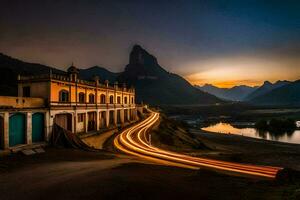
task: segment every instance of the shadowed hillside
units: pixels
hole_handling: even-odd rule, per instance
[[[265,94],[252,99],[251,100],[250,102],[254,104],[265,105],[300,105],[300,80],[287,84],[281,87],[276,88]]]
[[[112,83],[116,81],[118,76],[121,74],[119,73],[115,73],[108,70],[102,67],[96,66],[93,67],[85,69],[80,69],[79,74],[80,78],[86,80],[92,80],[94,76],[98,76],[102,82],[105,80],[109,80],[110,83]]]
[[[255,98],[265,94],[277,88],[281,87],[290,83],[292,82],[286,81],[277,81],[276,83],[272,84],[271,82],[267,81],[265,81],[263,85],[255,90],[255,91],[249,94],[245,99],[246,101],[250,101]]]
[[[39,64],[31,63],[24,62],[5,55],[0,53],[0,95],[9,95],[16,96],[17,94],[17,78],[18,74],[25,75],[31,75],[44,74],[49,73],[50,69],[55,73],[58,74],[62,74],[66,72],[51,67]]]
[[[194,134],[190,133],[188,129],[188,125],[183,124],[183,122],[179,122],[168,118],[162,114],[160,118],[160,122],[159,126],[155,128],[152,132],[152,136],[151,139],[152,143],[154,146],[173,151],[188,151],[208,149],[209,148],[199,140],[197,138]]]

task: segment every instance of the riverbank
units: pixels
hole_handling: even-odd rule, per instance
[[[202,130],[191,129],[190,132],[194,134],[198,139],[212,150],[208,152],[195,151],[190,153],[195,155],[199,155],[212,158],[246,163],[265,165],[270,165],[277,166],[294,169],[295,170],[300,170],[300,144],[292,144],[265,140],[241,136],[239,135],[207,132]]]

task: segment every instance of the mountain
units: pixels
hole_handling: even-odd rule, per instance
[[[245,101],[250,101],[255,98],[259,96],[263,95],[273,90],[274,89],[281,87],[290,83],[292,82],[286,81],[280,81],[280,80],[278,81],[273,84],[271,82],[267,81],[265,81],[263,85],[255,90],[255,91],[248,95],[245,99]]]
[[[256,87],[251,87],[243,85],[239,86],[235,86],[231,88],[220,88],[210,84],[206,84],[203,86],[194,86],[197,88],[205,92],[209,93],[218,97],[222,99],[234,101],[242,101],[245,100],[243,99],[258,88]]]
[[[179,104],[183,105],[198,104],[210,104],[223,102],[215,96],[201,91],[194,87],[188,82],[177,74],[169,73],[163,68],[159,65],[157,60],[154,56],[150,54],[139,45],[135,45],[132,50],[129,57],[129,64],[125,67],[125,71],[118,77],[119,82],[125,82],[129,85],[136,87],[137,99],[138,102],[142,101],[153,105],[170,104]]]
[[[80,69],[79,72],[79,76],[81,79],[88,80],[92,80],[94,76],[98,76],[102,82],[105,80],[109,80],[110,83],[114,83],[117,79],[117,77],[122,73],[115,73],[108,70],[102,67],[96,66],[93,67],[85,69]]]
[[[198,104],[213,104],[223,102],[223,101],[212,95],[201,91],[197,89],[184,79],[178,75],[168,72],[159,65],[156,58],[143,49],[141,46],[135,45],[132,50],[129,57],[129,63],[125,68],[124,72],[117,73],[111,72],[102,67],[96,66],[86,69],[79,69],[79,78],[87,80],[93,79],[94,75],[99,76],[101,82],[108,80],[112,83],[116,81],[120,83],[126,82],[128,86],[133,86],[136,88],[137,102],[141,102],[141,101],[155,105],[162,104],[179,104],[183,105]],[[0,54],[0,72],[1,76],[0,83],[0,95],[6,95],[17,96],[17,78],[18,74],[25,75],[32,75],[49,73],[50,69],[57,74],[66,74],[66,72],[44,65],[24,62],[2,54]]]
[[[297,81],[286,84],[280,87],[278,87],[262,95],[255,97],[250,100],[251,103],[261,105],[295,105],[299,106],[300,104],[300,80],[297,80]]]
[[[23,62],[23,61],[16,59],[0,53],[0,72],[1,76],[0,81],[0,94],[3,95],[17,96],[17,80],[18,74],[23,75],[35,75],[49,73],[50,69],[55,73],[58,74],[62,74],[66,73],[66,72],[47,66],[39,64]]]

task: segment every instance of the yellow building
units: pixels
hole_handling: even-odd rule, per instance
[[[52,132],[52,127],[54,123],[66,129],[75,133],[81,133],[111,129],[119,126],[123,127],[137,119],[137,109],[135,103],[135,92],[134,88],[127,88],[125,84],[121,85],[117,83],[111,85],[106,81],[101,83],[97,76],[94,81],[87,81],[78,79],[78,70],[72,65],[68,70],[68,75],[60,75],[51,73],[37,76],[18,76],[18,97],[0,97],[0,131],[1,149],[8,149],[16,146],[25,145],[48,141]]]

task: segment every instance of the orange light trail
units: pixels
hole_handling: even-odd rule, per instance
[[[275,178],[278,172],[283,169],[279,167],[263,166],[259,166],[222,161],[216,160],[190,156],[182,154],[172,152],[160,149],[155,147],[150,144],[147,138],[149,138],[149,130],[159,119],[159,113],[151,112],[150,116],[141,122],[125,130],[117,136],[114,140],[114,144],[116,148],[128,154],[143,158],[144,159],[156,162],[161,164],[193,169],[199,169],[202,167],[218,170],[250,175],[269,178]]]

